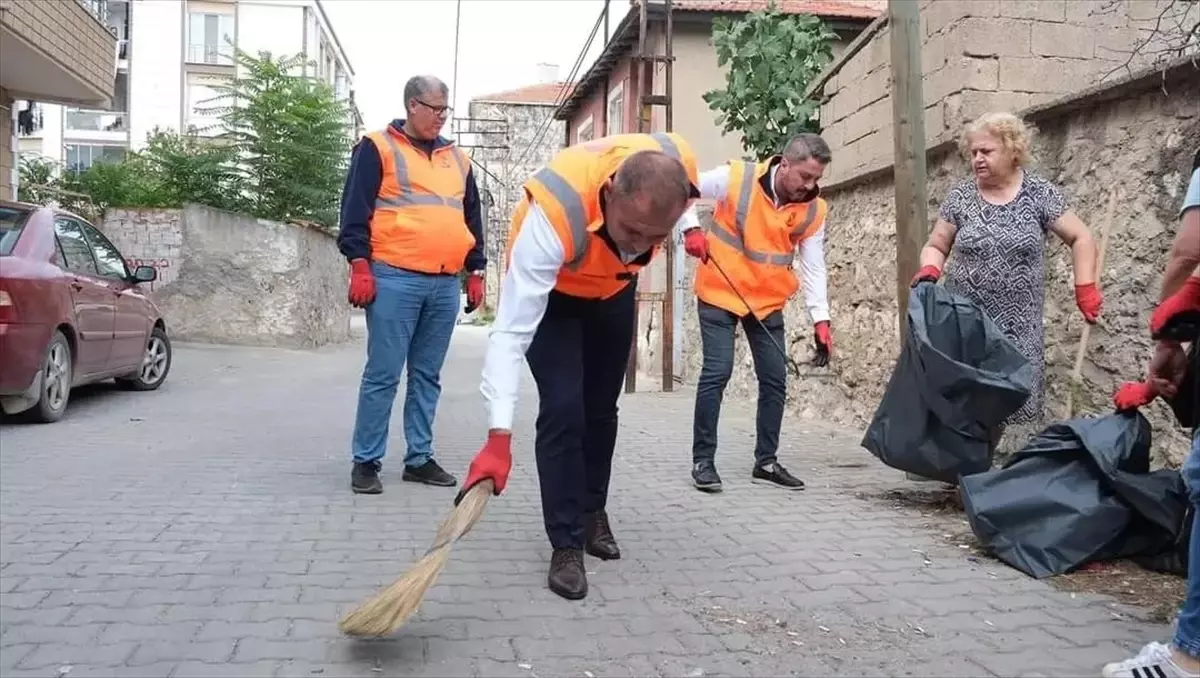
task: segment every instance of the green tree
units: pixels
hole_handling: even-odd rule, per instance
[[[260,52],[255,58],[239,50],[235,53],[241,75],[228,84],[216,87],[219,92],[208,109],[220,119],[218,138],[235,151],[234,172],[244,210],[258,217],[283,221],[294,219],[312,220],[327,225],[335,223],[349,149],[346,108],[327,84],[296,73],[305,66],[304,55],[273,58],[270,52]]]
[[[716,123],[723,131],[741,133],[743,147],[753,159],[761,159],[779,152],[787,138],[803,131],[818,131],[818,102],[802,97],[806,88],[832,60],[832,41],[835,35],[818,17],[806,14],[783,14],[772,1],[767,9],[750,13],[735,21],[720,16],[713,21],[713,38],[719,67],[728,67],[725,88],[708,91],[702,96],[710,109],[717,112]]]
[[[146,168],[157,182],[157,199],[168,205],[177,206],[190,202],[233,211],[240,211],[242,200],[237,188],[234,167],[236,148],[191,134],[181,135],[156,129],[148,136],[146,148],[140,154]]]

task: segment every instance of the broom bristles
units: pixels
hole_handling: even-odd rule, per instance
[[[467,533],[479,519],[495,487],[492,479],[485,479],[472,487],[441,525],[430,548],[403,576],[343,617],[338,628],[347,635],[379,637],[393,633],[417,610],[425,593],[434,583],[447,562],[453,543]]]

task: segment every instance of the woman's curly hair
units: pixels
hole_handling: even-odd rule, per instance
[[[1035,131],[1033,127],[1014,114],[1006,112],[991,112],[983,115],[966,125],[959,139],[959,149],[965,156],[969,156],[969,136],[974,133],[983,132],[997,138],[1005,149],[1010,151],[1015,155],[1018,166],[1025,167],[1033,161],[1032,150],[1033,138]]]

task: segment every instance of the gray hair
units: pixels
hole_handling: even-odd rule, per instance
[[[812,158],[823,164],[828,164],[832,158],[831,150],[828,145],[820,135],[813,133],[802,133],[790,139],[783,152],[783,157],[790,162],[799,162]]]
[[[449,93],[448,86],[441,80],[435,76],[423,75],[411,77],[406,83],[403,92],[405,108],[407,108],[411,100],[418,97],[423,94],[427,94],[436,91],[448,97]]]
[[[659,151],[646,150],[633,153],[622,162],[613,180],[613,187],[616,194],[625,197],[649,198],[649,209],[656,214],[660,214],[686,204],[691,195],[691,184],[684,165],[678,160]]]

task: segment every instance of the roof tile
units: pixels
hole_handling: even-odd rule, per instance
[[[540,105],[556,105],[569,97],[572,89],[571,83],[563,82],[554,82],[531,85],[496,93],[472,97],[471,102],[506,103]]]

